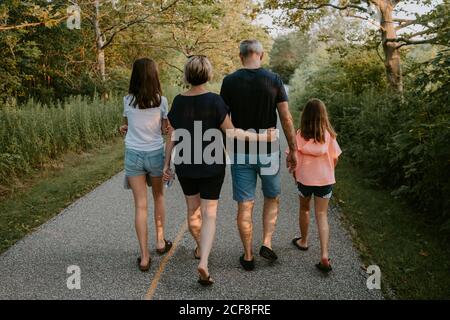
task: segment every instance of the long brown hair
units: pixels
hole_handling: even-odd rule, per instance
[[[301,135],[305,140],[314,139],[314,141],[320,143],[324,143],[325,141],[326,132],[328,131],[330,135],[334,138],[337,136],[329,120],[328,115],[325,104],[321,100],[317,99],[312,99],[307,102],[304,108],[301,117]]]
[[[133,97],[132,103],[133,107],[141,109],[160,107],[162,93],[157,64],[152,59],[146,58],[142,58],[134,61],[133,68],[129,88],[129,92]]]

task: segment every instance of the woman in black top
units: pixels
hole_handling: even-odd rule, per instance
[[[235,129],[228,114],[229,109],[220,96],[207,90],[204,85],[212,78],[212,65],[205,56],[192,56],[187,62],[185,68],[185,80],[192,87],[186,92],[179,95],[174,99],[171,110],[168,115],[169,123],[169,132],[172,138],[166,145],[166,154],[164,170],[164,180],[169,181],[174,176],[170,169],[171,159],[175,164],[175,171],[186,198],[189,229],[197,244],[194,254],[195,258],[200,259],[198,270],[200,276],[199,283],[203,285],[213,285],[208,269],[208,258],[214,241],[217,209],[219,196],[224,179],[226,165],[222,131],[231,138],[270,141],[276,138],[275,130],[270,130],[263,134],[258,134]],[[172,159],[172,150],[174,155]]]

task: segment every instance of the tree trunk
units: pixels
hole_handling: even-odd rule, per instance
[[[100,28],[100,22],[99,24],[100,16],[100,5],[99,0],[95,0],[95,16],[94,25],[96,41],[97,57],[97,67],[101,77],[101,80],[104,81],[106,80],[106,66],[104,48],[103,49],[104,43],[104,38]]]
[[[389,83],[394,91],[401,93],[403,92],[403,82],[400,51],[398,47],[398,43],[386,40],[388,39],[397,39],[397,34],[393,19],[393,12],[394,6],[390,0],[382,0],[380,5],[381,19],[380,24],[381,22],[382,43],[385,56],[385,66]]]
[[[101,79],[103,81],[107,80],[106,79],[106,71],[105,58],[105,54],[103,49],[97,47],[97,59],[98,69],[100,73]]]

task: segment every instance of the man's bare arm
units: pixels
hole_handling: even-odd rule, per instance
[[[289,110],[288,102],[282,102],[277,105],[278,111],[284,134],[285,134],[289,148],[289,152],[286,159],[286,165],[291,173],[296,169],[297,163],[297,155],[296,134],[292,116]]]

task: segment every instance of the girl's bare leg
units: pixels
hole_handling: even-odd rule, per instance
[[[140,248],[141,254],[141,266],[145,266],[148,265],[150,257],[148,249],[148,227],[147,222],[148,218],[147,205],[147,191],[146,176],[138,176],[136,177],[128,177],[129,183],[133,193],[135,204],[135,226]]]
[[[298,239],[298,244],[302,247],[307,248],[308,246],[309,232],[310,214],[310,207],[311,197],[299,197],[300,201],[299,218],[299,223],[301,235],[301,239],[299,241]]]
[[[330,265],[329,264],[328,260],[329,258],[329,251],[328,247],[329,243],[329,234],[328,213],[328,209],[329,199],[320,198],[315,196],[315,213],[318,229],[320,241],[321,249],[321,263],[326,266]]]
[[[151,179],[152,187],[152,191],[154,203],[154,216],[156,232],[156,249],[164,249],[165,247],[164,235],[165,219],[165,213],[164,190],[162,177],[152,177]]]

